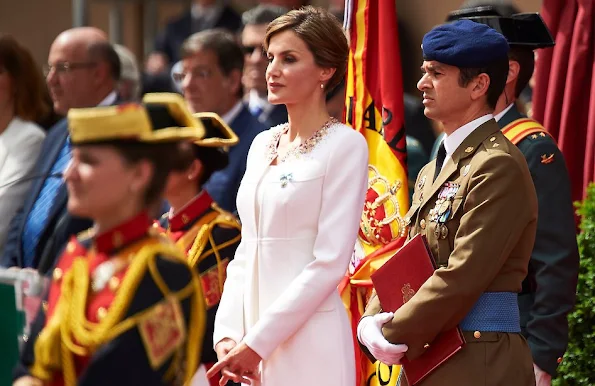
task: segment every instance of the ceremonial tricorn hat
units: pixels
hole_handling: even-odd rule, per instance
[[[204,166],[211,170],[211,172],[225,168],[228,164],[229,160],[228,153],[228,147],[236,145],[239,141],[238,137],[234,132],[223,120],[218,114],[207,112],[202,113],[197,113],[192,115],[202,123],[205,129],[205,134],[203,138],[194,142],[194,152],[197,159],[199,159]]]
[[[478,23],[485,24],[504,35],[511,47],[524,47],[535,49],[554,46],[555,42],[549,30],[541,17],[538,13],[520,13],[508,16],[502,14],[496,6],[480,6],[476,7],[460,9],[449,13],[447,20],[450,21],[465,19],[471,20]]]
[[[196,141],[201,140],[205,135],[205,128],[201,121],[193,117],[181,95],[172,93],[157,93],[153,94],[146,94],[142,104],[132,103],[114,106],[70,109],[67,117],[71,143],[77,144],[111,142],[117,141],[153,143],[181,141],[185,140]]]

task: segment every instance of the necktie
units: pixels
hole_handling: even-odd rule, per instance
[[[445,159],[446,157],[446,152],[444,144],[444,142],[442,142],[438,150],[437,154],[436,163],[436,167],[435,171],[434,180],[435,181],[441,170]]]
[[[46,226],[51,208],[59,190],[63,182],[60,178],[51,177],[45,179],[36,201],[33,205],[25,224],[22,240],[24,263],[24,267],[32,267],[35,259],[35,254],[40,237]],[[67,138],[54,164],[51,169],[50,174],[61,173],[64,171],[71,158],[71,151],[69,141]]]

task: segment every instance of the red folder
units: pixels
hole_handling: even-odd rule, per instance
[[[392,313],[413,297],[422,285],[433,273],[435,269],[434,261],[427,243],[425,236],[418,234],[407,243],[381,267],[370,276],[383,310]],[[409,384],[414,385],[418,383],[439,366],[461,349],[465,342],[459,327],[455,327],[439,334],[433,342],[428,342],[430,347],[419,357],[410,361],[403,357],[402,362],[403,368],[407,377]]]

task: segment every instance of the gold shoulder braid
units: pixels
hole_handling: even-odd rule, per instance
[[[191,305],[190,328],[187,332],[187,341],[193,343],[187,344],[185,353],[186,369],[184,376],[185,383],[189,382],[198,366],[206,320],[206,314],[201,285],[196,273],[187,263],[182,253],[172,243],[164,243],[161,238],[154,238],[139,250],[133,259],[117,293],[105,317],[98,323],[92,323],[86,318],[87,300],[90,282],[90,275],[87,258],[83,256],[75,258],[71,268],[65,275],[61,287],[61,293],[53,316],[39,336],[34,348],[35,362],[31,368],[31,374],[43,381],[51,381],[55,372],[62,371],[65,386],[73,386],[78,384],[73,355],[87,356],[92,354],[102,345],[112,340],[130,329],[138,326],[143,337],[142,326],[158,315],[169,315],[175,323],[180,323],[180,302],[192,296]],[[187,265],[192,277],[191,282],[180,291],[171,292],[163,280],[156,267],[156,259],[157,255],[170,256]],[[164,296],[163,300],[152,307],[124,319],[126,313],[142,279],[147,273],[151,274]],[[143,341],[152,366],[160,366],[169,356],[159,358],[152,355],[150,343],[148,347],[144,336]],[[183,337],[175,348],[179,350]]]
[[[201,224],[192,246],[188,253],[188,261],[191,266],[195,267],[204,259],[212,254],[215,254],[217,265],[217,272],[219,287],[219,291],[223,292],[223,287],[225,275],[225,268],[219,250],[237,242],[241,239],[241,235],[217,245],[212,235],[212,231],[217,225],[226,228],[235,228],[241,231],[241,226],[238,220],[230,213],[219,207],[216,203],[212,203],[211,207],[215,211],[210,213],[208,221],[201,221]],[[211,244],[211,249],[203,254],[208,242]]]

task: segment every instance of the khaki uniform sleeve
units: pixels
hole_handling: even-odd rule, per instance
[[[491,286],[522,236],[534,237],[534,228],[528,225],[536,220],[536,201],[534,188],[525,181],[531,177],[512,156],[505,152],[492,152],[480,159],[470,179],[461,216],[454,240],[454,246],[449,256],[447,267],[436,270],[410,301],[397,310],[393,320],[385,325],[383,333],[391,343],[406,343],[409,347],[407,358],[414,359],[423,353],[425,344],[433,341],[440,332],[455,327],[466,315],[483,292]],[[368,315],[378,308],[370,302]],[[533,236],[528,235],[527,229],[533,230]],[[520,290],[520,281],[518,287],[510,291]],[[522,269],[522,260],[518,266]]]

